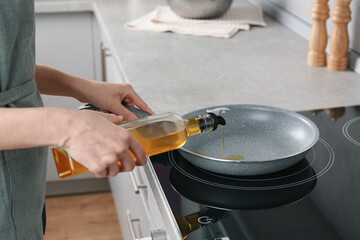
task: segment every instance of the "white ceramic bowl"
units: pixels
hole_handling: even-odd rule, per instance
[[[202,19],[206,19],[219,17],[225,13],[228,10],[232,3],[232,0],[167,0],[168,4],[173,11],[179,16],[185,18]]]

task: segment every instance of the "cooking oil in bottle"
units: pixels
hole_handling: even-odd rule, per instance
[[[90,171],[87,168],[71,158],[71,156],[64,149],[56,147],[52,147],[51,149],[54,157],[55,163],[59,177],[61,178],[65,178],[85,173]]]
[[[129,131],[143,147],[146,153],[146,156],[152,156],[161,153],[179,148],[185,144],[189,136],[216,129],[218,124],[224,125],[225,121],[223,118],[212,113],[208,113],[191,118],[185,119],[178,115],[173,113],[165,113],[167,114],[154,115],[121,124],[119,125]],[[56,147],[52,147],[52,151],[57,169],[60,178],[65,178],[89,172],[87,168],[76,161],[67,153],[65,149]],[[119,161],[119,165],[121,168],[121,164]]]

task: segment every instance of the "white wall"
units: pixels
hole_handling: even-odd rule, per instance
[[[275,3],[282,8],[291,13],[295,15],[306,22],[310,24],[313,22],[310,16],[313,3],[313,0],[269,0]],[[353,0],[350,6],[352,11],[352,19],[348,26],[349,33],[350,39],[350,48],[354,50],[360,54],[360,0]],[[333,24],[329,17],[327,24],[329,36],[333,27]],[[329,0],[330,12],[330,16],[332,15],[332,11],[335,5],[335,0]]]

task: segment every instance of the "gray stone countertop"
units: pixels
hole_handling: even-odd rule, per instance
[[[335,72],[329,70],[325,67],[317,68],[306,66],[306,60],[308,49],[307,41],[270,17],[265,16],[268,27],[252,27],[250,31],[239,32],[230,39],[224,39],[209,37],[200,37],[170,33],[160,33],[130,30],[125,28],[124,24],[145,15],[160,5],[166,5],[166,0],[112,0],[74,1],[62,0],[58,1],[44,0],[36,0],[36,12],[94,11],[104,33],[110,40],[110,49],[127,82],[131,83],[139,94],[156,113],[171,111],[183,114],[204,107],[227,104],[257,104],[274,106],[296,111],[329,108],[354,105],[360,104],[360,76],[352,71]],[[234,5],[241,4],[240,0],[235,0]]]

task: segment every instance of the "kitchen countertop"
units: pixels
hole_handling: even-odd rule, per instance
[[[167,5],[165,0],[124,0],[62,1],[36,0],[36,12],[94,11],[102,29],[111,41],[110,48],[127,82],[131,83],[136,90],[155,112],[173,111],[182,114],[200,108],[214,105],[229,104],[257,104],[274,106],[296,111],[329,108],[354,105],[360,104],[360,76],[352,71],[336,72],[330,71],[325,67],[307,67],[306,62],[308,47],[307,41],[268,16],[264,17],[269,27],[254,27],[249,31],[239,32],[230,39],[224,39],[209,37],[200,37],[170,33],[160,33],[130,30],[125,28],[124,24],[148,13],[160,5]],[[240,4],[239,0],[233,4]]]

